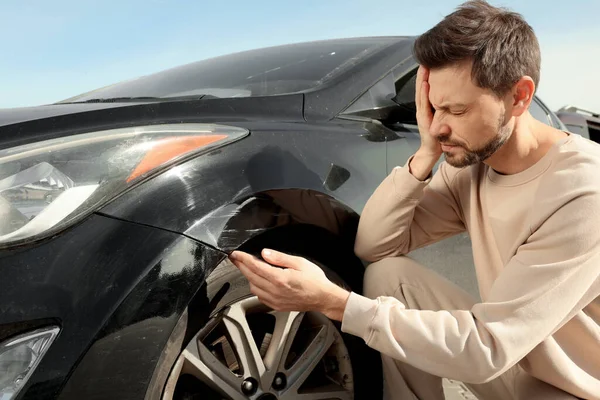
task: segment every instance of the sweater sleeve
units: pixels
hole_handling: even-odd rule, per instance
[[[489,298],[485,302],[476,304],[469,310],[426,311],[406,309],[403,304],[393,297],[382,297],[371,299],[352,293],[347,304],[342,323],[342,330],[360,337],[371,347],[391,357],[411,364],[420,369],[435,375],[472,383],[487,382],[497,377],[517,363],[539,344],[551,335],[600,294],[600,194],[598,189],[582,189],[579,195],[567,201],[544,219],[510,260],[492,287]]]
[[[461,217],[459,205],[451,189],[452,180],[460,170],[452,169],[444,162],[433,176],[424,181],[420,181],[411,174],[408,166],[412,156],[404,166],[395,168],[377,188],[367,202],[361,215],[355,241],[355,253],[365,261],[376,261],[386,257],[402,255],[420,247],[427,245],[464,231],[465,227]]]

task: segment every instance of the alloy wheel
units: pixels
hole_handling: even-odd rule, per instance
[[[353,400],[353,377],[349,354],[339,332],[332,322],[320,313],[278,312],[265,307],[255,296],[233,303],[213,318],[189,343],[179,356],[168,378],[163,395],[163,400],[183,400],[194,399],[196,394],[205,398],[243,400],[263,400],[330,399]]]

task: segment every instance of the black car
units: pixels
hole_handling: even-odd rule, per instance
[[[414,105],[416,64],[411,54],[412,37],[378,37],[319,41],[254,50],[206,60],[109,86],[49,106],[0,110],[0,400],[27,399],[326,399],[381,398],[380,355],[365,346],[361,339],[341,333],[339,325],[315,313],[280,313],[267,309],[251,295],[246,281],[226,258],[234,248],[258,254],[266,246],[306,257],[319,264],[334,281],[360,293],[365,265],[352,251],[359,216],[369,196],[394,166],[403,165],[420,144]],[[450,264],[469,267],[451,278],[470,288],[472,260],[468,236],[462,234],[415,254],[440,271]],[[531,107],[534,115],[549,124],[562,127],[554,114],[537,98]]]

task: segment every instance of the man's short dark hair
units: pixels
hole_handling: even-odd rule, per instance
[[[539,82],[541,58],[539,44],[534,31],[521,15],[503,8],[495,7],[482,0],[472,0],[464,3],[435,26],[417,38],[413,50],[414,56],[418,63],[431,69],[440,68],[464,61],[472,61],[472,77],[476,85],[483,88],[490,89],[499,97],[504,96],[521,77],[528,76],[534,80],[536,90]]]

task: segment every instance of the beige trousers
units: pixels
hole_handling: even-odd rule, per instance
[[[470,309],[476,301],[470,295],[456,285],[408,257],[395,257],[381,260],[368,266],[365,274],[364,285],[364,295],[370,298],[381,296],[393,296],[403,303],[408,309],[433,310]],[[529,375],[517,365],[496,379],[484,384],[465,384],[480,400],[538,400],[572,400],[577,398]],[[396,400],[439,400],[444,398],[441,378],[422,371],[410,365],[382,355],[385,399]]]

